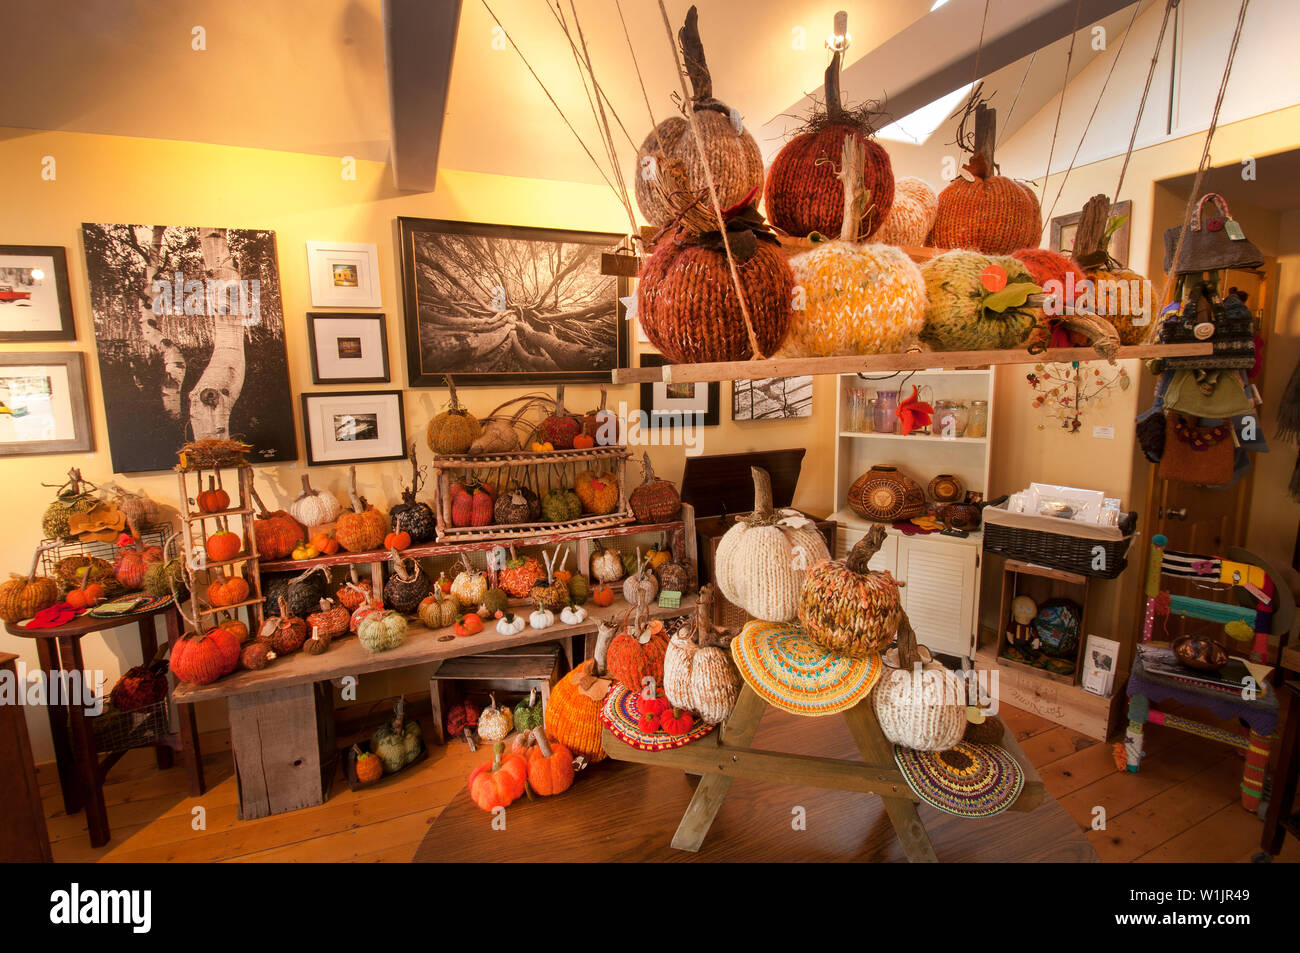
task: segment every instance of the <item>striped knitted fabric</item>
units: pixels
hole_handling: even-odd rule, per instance
[[[896,179],[894,202],[880,227],[872,236],[874,240],[883,244],[899,246],[923,246],[934,224],[938,202],[936,193],[931,186],[922,179],[908,176]]]
[[[981,303],[988,293],[981,282],[981,274],[991,265],[998,265],[1005,271],[1008,284],[1031,282],[1033,278],[1022,264],[1010,256],[989,256],[969,251],[954,250],[933,258],[922,266],[921,271],[926,283],[928,302],[921,339],[939,351],[964,350],[987,350],[1013,348],[1023,343],[1043,317],[1041,309],[1025,307],[1008,309],[1001,313],[986,310]]]
[[[807,568],[822,560],[829,560],[829,553],[823,536],[809,520],[800,520],[808,525],[793,526],[782,524],[750,527],[741,520],[731,527],[719,543],[714,558],[714,582],[725,597],[757,619],[778,622],[790,621],[796,617]],[[800,558],[796,561],[796,549],[801,549]]]
[[[725,649],[709,645],[701,648],[692,640],[689,626],[684,626],[669,642],[664,664],[663,681],[664,694],[674,706],[694,711],[704,723],[714,724],[722,722],[731,712],[740,691],[741,679],[729,652]]]
[[[888,572],[856,573],[842,562],[829,560],[814,566],[809,570],[798,608],[798,618],[814,643],[827,651],[846,656],[860,658],[879,652],[888,647],[895,637],[902,617],[901,603],[898,584]]]
[[[1002,176],[971,180],[959,175],[938,196],[935,221],[926,244],[938,248],[974,250],[993,255],[1006,255],[1019,248],[1038,246],[1042,233],[1041,211],[1037,198],[1027,186]]]
[[[966,690],[961,680],[941,666],[936,665],[920,671],[896,669],[887,670],[873,693],[873,703],[883,734],[893,743],[918,751],[941,751],[952,747],[962,740],[966,726]]]
[[[552,690],[544,712],[544,720],[547,733],[555,741],[567,747],[576,755],[584,755],[592,762],[603,760],[606,756],[601,740],[602,725],[600,717],[604,700],[594,700],[582,692],[578,686],[578,681],[591,672],[594,662],[590,659],[583,662],[562,678]]]
[[[766,181],[765,208],[770,222],[790,235],[801,238],[816,232],[827,238],[837,238],[841,235],[845,198],[843,182],[835,174],[840,165],[844,141],[850,134],[863,140],[864,146],[864,167],[863,186],[867,201],[856,238],[861,241],[873,237],[890,212],[895,199],[895,182],[889,155],[879,143],[845,124],[830,124],[817,131],[802,133],[788,141],[773,159]]]
[[[1023,264],[1035,283],[1046,288],[1049,281],[1059,282],[1062,295],[1067,285],[1067,277],[1072,275],[1075,301],[1085,292],[1087,276],[1079,266],[1068,256],[1047,249],[1027,248],[1014,251],[1011,255]],[[1027,346],[1051,344],[1051,320],[1046,317],[1034,330],[1026,342]],[[1072,346],[1088,347],[1089,339],[1077,330],[1068,333],[1068,344]]]
[[[1095,269],[1087,273],[1097,286],[1096,310],[1098,315],[1110,320],[1118,334],[1122,345],[1129,346],[1141,344],[1154,317],[1146,314],[1142,306],[1143,296],[1140,292],[1148,279],[1131,269],[1117,268],[1113,270]],[[1135,326],[1134,319],[1140,319],[1147,323]],[[1160,303],[1152,301],[1153,308],[1159,308]]]
[[[673,116],[660,123],[646,138],[639,149],[633,177],[637,204],[645,218],[655,227],[662,227],[674,220],[677,210],[666,205],[653,181],[657,176],[668,194],[680,193],[692,199],[699,194],[707,194],[707,181],[697,144],[686,117]],[[721,207],[727,209],[739,203],[752,193],[757,196],[763,185],[764,171],[760,149],[748,131],[737,132],[729,117],[713,109],[699,109],[694,117],[706,146],[705,150]]]
[[[836,241],[823,244],[789,260],[797,288],[802,289],[802,298],[797,300],[782,356],[809,357],[901,352],[913,344],[923,325],[926,299],[925,284],[919,268],[901,249],[881,244],[860,245]]]

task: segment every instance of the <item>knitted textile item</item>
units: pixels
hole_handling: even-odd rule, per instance
[[[767,703],[790,713],[808,716],[820,716],[848,710],[868,695],[882,673],[883,663],[878,653],[858,659],[834,655],[817,646],[802,627],[796,624],[750,621],[731,645],[732,656],[745,682]]]
[[[1095,302],[1094,308],[1098,316],[1110,321],[1115,327],[1122,345],[1141,345],[1153,318],[1144,311],[1142,290],[1147,281],[1145,277],[1129,269],[1118,267],[1113,269],[1095,269],[1087,273],[1094,283]],[[1134,319],[1144,320],[1144,325],[1134,326]]]
[[[589,659],[580,664],[558,682],[552,690],[544,712],[545,729],[550,737],[566,747],[576,755],[583,755],[593,762],[602,760],[607,756],[601,744],[601,725],[600,714],[604,700],[594,700],[580,690],[578,682],[591,673],[594,662]]]
[[[897,633],[902,614],[899,585],[888,572],[857,573],[842,562],[828,560],[815,565],[809,570],[798,610],[798,618],[815,644],[826,651],[857,658],[869,657],[888,647]]]
[[[908,176],[898,178],[895,182],[894,202],[884,220],[872,237],[875,241],[885,244],[899,246],[923,246],[932,229],[937,211],[938,198],[932,187],[922,179]]]
[[[885,737],[895,744],[918,751],[941,751],[952,747],[963,738],[967,723],[966,712],[966,686],[957,676],[937,664],[920,670],[891,669],[884,674],[872,697],[878,720]]]
[[[683,627],[669,642],[664,661],[663,684],[664,694],[673,705],[693,711],[706,723],[715,724],[725,720],[734,706],[741,687],[741,679],[729,651],[713,645],[700,646],[693,639],[690,625]]]
[[[901,249],[881,244],[860,245],[838,241],[824,243],[789,260],[796,285],[803,289],[802,308],[795,307],[782,351],[783,356],[810,357],[901,352],[911,345],[923,327],[926,298],[925,283],[918,266]]]
[[[636,691],[640,690],[645,677],[653,678],[656,684],[662,684],[664,676],[664,659],[667,647],[667,639],[661,622],[655,620],[649,624],[653,633],[645,644],[640,643],[634,633],[635,629],[622,631],[612,640],[608,651],[607,666],[608,674],[626,688]]]
[[[812,522],[793,511],[783,511],[785,515],[775,524],[750,526],[741,520],[731,527],[719,542],[714,559],[714,582],[727,599],[758,619],[770,621],[789,621],[796,617],[807,568],[830,557],[825,540]]]
[[[645,218],[657,228],[671,223],[680,208],[703,195],[705,206],[711,208],[704,168],[694,135],[685,117],[673,116],[660,123],[640,145],[634,177],[637,204]],[[737,132],[728,115],[709,108],[697,109],[694,118],[700,129],[721,208],[729,209],[753,193],[755,205],[763,182],[763,165],[759,147],[747,130]],[[669,205],[654,185],[657,176],[665,192],[675,200]]]
[[[679,235],[660,240],[646,262],[638,281],[638,311],[641,325],[652,342],[672,363],[720,362],[750,359],[752,353],[743,316],[724,252],[682,242]],[[774,352],[785,338],[790,321],[794,279],[784,253],[775,242],[758,241],[754,256],[745,261],[737,259],[736,266],[758,343],[766,356]]]
[[[1017,800],[1024,784],[1024,773],[1020,766],[1006,750],[997,745],[978,745],[962,741],[946,751],[925,753],[895,745],[894,755],[897,765],[915,794],[941,811],[961,817],[990,817],[1005,811]]]
[[[1023,343],[1043,319],[1041,309],[1025,306],[1008,308],[1001,313],[986,308],[982,304],[989,293],[981,281],[981,274],[991,265],[998,265],[1005,271],[1008,284],[1032,282],[1032,277],[1023,264],[1009,256],[987,256],[975,252],[954,250],[927,261],[921,269],[926,285],[928,301],[921,339],[937,350],[987,350],[1013,348]]]
[[[859,240],[865,240],[874,234],[889,213],[895,199],[895,183],[889,156],[881,145],[846,124],[832,123],[814,132],[806,132],[794,137],[776,155],[768,172],[765,193],[765,208],[770,222],[792,236],[803,237],[815,231],[828,237],[841,235],[845,201],[843,184],[837,175],[845,137],[852,135],[862,140],[865,153],[863,187],[868,199],[858,233]]]
[[[616,686],[607,697],[600,715],[601,722],[619,740],[640,750],[655,751],[679,748],[709,734],[717,726],[697,720],[693,723],[691,729],[683,734],[673,735],[664,731],[646,732],[639,727],[640,711],[639,705],[644,699],[640,691],[631,691],[622,686]]]
[[[964,731],[963,740],[975,744],[998,744],[1003,737],[1005,730],[1003,723],[995,716],[986,716],[983,722],[975,723],[967,722]]]
[[[1023,264],[1035,283],[1046,288],[1049,281],[1059,282],[1060,294],[1064,294],[1068,283],[1067,275],[1073,275],[1074,300],[1078,299],[1086,290],[1087,275],[1071,258],[1058,252],[1036,248],[1026,248],[1013,251],[1012,256]],[[1062,329],[1054,331],[1052,320],[1044,316],[1044,320],[1032,331],[1026,345],[1032,346],[1040,343],[1047,346],[1073,346],[1086,347],[1089,343],[1087,337],[1079,332]]]
[[[1018,248],[1033,247],[1039,243],[1042,229],[1041,212],[1038,200],[1029,187],[1003,176],[977,177],[971,180],[959,175],[939,194],[934,224],[926,244],[938,248],[974,250],[993,255],[1006,255]]]

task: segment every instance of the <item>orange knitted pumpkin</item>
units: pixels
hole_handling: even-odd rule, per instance
[[[553,746],[562,745],[575,755],[582,755],[592,762],[603,760],[607,756],[602,744],[602,727],[600,715],[609,684],[605,677],[609,647],[617,628],[609,622],[601,621],[598,625],[597,640],[593,657],[582,662],[561,679],[552,690],[544,710],[545,731]]]
[[[630,691],[640,691],[643,687],[642,678],[652,677],[657,685],[662,685],[667,644],[662,621],[653,620],[640,626],[633,622],[613,639],[608,654],[608,667],[610,675]],[[642,644],[637,634],[644,635],[647,627],[650,633],[648,640]]]
[[[541,796],[550,796],[562,793],[572,785],[574,780],[573,755],[568,748],[558,742],[551,744],[541,726],[533,728],[532,734],[536,741],[536,746],[528,749],[527,757],[528,767],[528,781],[533,791]]]
[[[307,530],[284,510],[268,511],[254,489],[252,495],[259,512],[258,516],[254,518],[254,539],[258,554],[261,558],[269,560],[283,559],[289,557],[296,546],[307,538]]]
[[[498,741],[494,747],[493,761],[478,765],[471,773],[468,780],[469,795],[476,805],[485,811],[491,812],[498,807],[505,807],[524,794],[528,767],[524,758],[518,754],[505,755],[505,744]]]
[[[239,554],[242,548],[242,540],[240,536],[229,530],[221,530],[208,537],[205,543],[205,550],[208,560],[214,562],[224,562],[232,559]]]
[[[610,473],[585,470],[577,474],[575,485],[575,491],[581,502],[584,512],[599,515],[604,515],[613,512],[618,506],[620,498],[618,479]]]
[[[207,589],[207,599],[212,607],[221,607],[235,605],[246,600],[250,593],[249,583],[240,576],[230,576],[222,576],[210,583]]]
[[[1122,345],[1129,346],[1142,344],[1152,319],[1144,311],[1142,289],[1148,279],[1134,271],[1117,265],[1109,268],[1098,268],[1087,271],[1087,275],[1094,283],[1095,305],[1096,313],[1113,323]],[[1134,326],[1134,319],[1144,320],[1143,326]]]
[[[357,494],[355,465],[350,470],[350,485],[349,496],[353,509],[340,515],[336,523],[335,536],[342,549],[351,552],[366,552],[380,548],[388,531],[388,523],[385,515]]]
[[[1013,252],[1012,256],[1023,264],[1035,283],[1047,290],[1051,289],[1049,282],[1059,283],[1059,294],[1064,295],[1068,289],[1073,288],[1073,296],[1076,300],[1084,293],[1087,276],[1073,260],[1061,253],[1039,248],[1023,248]],[[1052,318],[1045,316],[1025,342],[1027,347],[1041,344],[1051,347],[1086,347],[1089,343],[1087,336],[1079,332],[1054,327]]]
[[[939,195],[935,221],[926,244],[933,247],[974,250],[987,254],[1008,254],[1016,249],[1036,246],[1041,238],[1042,225],[1040,203],[1028,187],[1007,177],[990,174],[983,156],[976,153],[963,168],[972,175],[971,180],[958,175]]]
[[[220,626],[198,634],[185,634],[172,645],[169,664],[171,670],[180,681],[193,684],[208,684],[233,671],[240,657],[240,644],[235,635],[225,628]]]
[[[162,548],[157,546],[141,547],[137,544],[137,548],[130,548],[122,550],[117,557],[114,564],[114,573],[116,580],[129,590],[137,591],[142,588],[145,574],[150,564],[162,560]]]

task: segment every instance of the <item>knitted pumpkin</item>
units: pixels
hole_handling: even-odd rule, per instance
[[[451,505],[450,520],[453,527],[473,527],[490,525],[494,517],[495,493],[492,488],[475,479],[469,479],[452,485],[449,495]]]
[[[431,584],[427,574],[422,570],[418,561],[409,557],[402,557],[397,551],[390,552],[393,570],[383,588],[383,596],[385,604],[398,612],[405,614],[415,613],[421,602],[430,592]]]
[[[541,421],[538,428],[541,442],[551,443],[555,450],[566,450],[574,448],[574,438],[582,433],[582,423],[578,418],[567,411],[564,405],[564,385],[559,385],[556,389],[556,395],[553,412]]]
[[[266,620],[258,631],[257,639],[268,644],[278,656],[286,656],[300,649],[308,637],[307,624],[304,619],[291,614],[287,601],[281,597],[279,601],[279,614]]]
[[[499,741],[494,745],[493,761],[478,765],[471,773],[468,780],[468,789],[471,800],[481,809],[489,812],[506,807],[524,795],[527,773],[527,764],[522,755],[516,754],[505,755],[505,745]]]
[[[933,258],[921,267],[928,299],[921,339],[936,350],[987,350],[1013,348],[1023,343],[1043,319],[1041,309],[1026,304],[1026,296],[1040,290],[1023,264],[1009,256],[988,256],[970,251],[954,250]],[[1006,275],[1006,285],[992,292],[984,283],[985,270],[995,265]]]
[[[1028,186],[1004,176],[992,175],[984,156],[976,153],[963,168],[972,175],[971,180],[958,175],[939,195],[934,224],[926,244],[938,248],[975,250],[990,255],[1006,255],[1018,248],[1033,247],[1040,241],[1042,229],[1041,211],[1037,197]]]
[[[640,145],[634,177],[637,203],[646,220],[660,228],[672,222],[681,210],[702,195],[707,196],[706,161],[721,208],[726,209],[745,201],[756,202],[763,183],[763,164],[759,146],[727,106],[713,97],[712,83],[699,34],[697,10],[692,6],[678,35],[693,93],[688,105],[703,142],[703,153],[687,118],[675,115],[660,122]]]
[[[435,593],[424,598],[417,608],[417,616],[424,625],[431,629],[445,628],[454,624],[460,611],[460,606],[455,598],[436,590]]]
[[[1013,251],[1012,256],[1024,266],[1033,282],[1046,290],[1050,287],[1049,282],[1056,282],[1062,296],[1067,288],[1073,287],[1075,302],[1085,292],[1087,276],[1079,266],[1066,255],[1046,249],[1025,248]],[[1088,346],[1089,340],[1082,332],[1067,329],[1057,321],[1044,315],[1044,319],[1034,328],[1026,342],[1027,346],[1041,345],[1051,347]]]
[[[500,570],[497,578],[498,586],[510,596],[516,598],[528,598],[534,584],[545,577],[546,572],[541,563],[534,557],[523,557],[518,555],[512,543],[509,556],[504,569]]]
[[[472,444],[482,433],[482,426],[476,418],[461,406],[452,378],[448,374],[447,379],[450,397],[450,405],[448,410],[435,416],[430,422],[427,429],[427,441],[430,448],[435,454],[462,454],[467,452]]]
[[[245,670],[256,671],[263,669],[277,657],[269,644],[253,641],[241,648],[238,667]]]
[[[896,246],[923,246],[933,226],[937,210],[938,199],[934,189],[924,180],[906,175],[895,180],[894,201],[880,226],[872,236],[875,242]]]
[[[397,612],[389,610],[380,610],[364,616],[357,625],[357,635],[363,648],[372,653],[386,651],[399,647],[405,640],[407,625],[405,618]]]
[[[597,409],[588,412],[582,419],[582,435],[591,438],[594,446],[612,446],[620,443],[619,421],[616,413],[607,409],[607,392],[603,385],[600,389],[600,403]]]
[[[755,487],[755,512],[739,519],[722,537],[714,556],[714,583],[727,599],[754,617],[768,621],[789,621],[795,617],[807,568],[830,556],[824,539],[811,521],[792,510],[773,512],[770,478],[766,471],[755,467],[751,471]]]
[[[962,739],[967,725],[967,688],[958,676],[932,660],[917,663],[912,666],[887,667],[872,694],[873,705],[883,734],[892,743],[918,751],[942,751],[952,747]],[[921,658],[929,657],[926,651]]]
[[[351,567],[351,580],[338,589],[336,593],[336,598],[344,608],[353,611],[371,597],[373,584],[371,579],[358,580],[355,567]]]
[[[844,562],[826,560],[809,568],[798,608],[798,618],[815,644],[835,654],[857,658],[866,657],[887,647],[896,635],[902,615],[902,610],[898,584],[888,572],[874,572],[867,566],[886,538],[885,526],[876,523],[867,535],[854,546]]]
[[[453,703],[449,709],[445,718],[445,733],[448,738],[464,735],[469,739],[469,732],[477,727],[479,709],[471,700],[467,699],[460,702]]]
[[[609,583],[619,581],[624,575],[624,569],[622,559],[616,550],[605,548],[600,539],[592,540],[594,548],[589,560],[589,571],[591,579],[601,583]]]
[[[483,572],[473,568],[470,563],[466,554],[461,554],[461,560],[463,568],[456,576],[451,583],[450,592],[458,601],[463,608],[470,609],[477,607],[483,599],[488,587],[486,576]]]
[[[578,518],[582,511],[582,502],[572,489],[555,487],[548,491],[541,500],[541,512],[546,522],[555,523],[569,522]]]
[[[255,490],[252,495],[259,514],[254,520],[254,539],[259,557],[268,560],[277,560],[289,557],[296,546],[307,538],[306,528],[284,510],[268,511]],[[213,555],[209,550],[209,559]]]
[[[543,724],[543,706],[539,698],[537,690],[534,686],[530,691],[529,697],[518,702],[513,711],[513,722],[516,730],[522,732],[529,732]]]
[[[656,523],[676,520],[681,510],[681,498],[675,485],[669,481],[657,478],[654,473],[648,452],[645,452],[642,459],[643,482],[630,493],[628,501],[637,523]]]
[[[1146,277],[1113,261],[1106,266],[1090,269],[1086,273],[1093,283],[1094,307],[1097,313],[1113,324],[1123,346],[1141,345],[1153,319],[1143,308],[1143,297],[1141,290],[1147,282]],[[1139,326],[1134,324],[1135,319],[1145,322]]]
[[[536,581],[530,590],[528,596],[535,608],[542,610],[557,611],[569,602],[569,592],[567,583],[556,577],[555,572],[568,557],[567,549],[563,551],[563,561],[560,560],[561,547],[557,546],[553,553],[543,553],[545,569],[544,576]]]
[[[825,73],[825,112],[815,115],[809,123],[811,128],[788,141],[773,159],[766,178],[765,209],[773,225],[798,238],[816,232],[828,237],[841,234],[846,206],[843,188],[837,175],[846,138],[856,140],[855,159],[862,169],[862,184],[867,199],[853,210],[859,221],[850,224],[856,240],[866,240],[879,228],[894,203],[895,185],[891,162],[884,148],[869,137],[872,131],[864,112],[848,113],[841,104],[840,89],[841,52],[836,51]]]
[[[247,600],[250,593],[249,584],[243,577],[231,575],[220,575],[209,584],[206,591],[208,603],[213,607],[221,607],[237,605]]]
[[[742,679],[729,651],[731,632],[717,629],[712,623],[713,586],[707,585],[701,589],[694,621],[683,625],[668,643],[665,652],[663,679],[664,694],[674,707],[688,709],[697,713],[704,722],[711,724],[721,723],[728,717],[742,687]]]
[[[353,745],[352,750],[355,757],[353,764],[358,783],[363,784],[369,784],[378,780],[383,774],[383,762],[375,755],[368,751],[364,751],[357,745]]]
[[[643,678],[652,678],[656,686],[662,685],[664,675],[664,660],[668,643],[662,622],[658,620],[647,620],[644,610],[644,604],[640,604],[633,613],[631,620],[612,640],[608,653],[608,673],[630,691],[640,691],[643,687]]]
[[[349,496],[353,511],[340,514],[336,523],[335,537],[343,549],[350,552],[367,552],[381,547],[388,530],[387,517],[357,494],[355,466],[351,466]]]
[[[369,749],[382,760],[385,773],[394,773],[413,762],[423,750],[422,734],[418,721],[406,719],[404,713],[404,696],[400,696],[395,705],[394,718],[376,729],[370,740]]]
[[[57,489],[55,501],[48,506],[42,515],[42,529],[45,536],[52,539],[59,539],[69,535],[69,519],[71,515],[89,512],[99,502],[93,494],[95,486],[89,482],[82,479],[80,469],[73,468],[68,471],[69,480]]]
[[[601,740],[602,730],[600,715],[610,684],[605,678],[608,649],[617,629],[613,624],[603,621],[598,624],[598,633],[593,657],[582,662],[562,678],[553,688],[544,713],[545,730],[552,743],[562,744],[574,754],[582,756],[593,762],[603,760],[606,756]]]
[[[169,667],[179,681],[199,685],[211,683],[234,670],[239,661],[241,650],[239,640],[231,631],[219,626],[199,634],[191,633],[183,635],[171,645]]]
[[[264,615],[269,616],[278,613],[280,600],[286,600],[291,615],[303,617],[317,608],[321,600],[327,596],[330,582],[328,572],[322,567],[317,567],[296,575],[267,575],[262,577],[262,590],[264,597]]]
[[[637,605],[639,601],[643,601],[647,604],[656,598],[659,590],[658,579],[651,569],[649,562],[640,558],[638,552],[638,559],[637,568],[623,580],[623,591],[624,599],[631,605]]]
[[[155,562],[149,565],[143,581],[143,591],[148,595],[156,598],[171,594],[173,590],[183,591],[185,587],[184,582],[184,568],[179,558],[173,558],[168,560]]]
[[[510,708],[497,705],[494,694],[490,694],[490,704],[482,709],[479,716],[478,731],[480,738],[486,742],[495,742],[504,740],[513,729],[513,716]]]
[[[528,764],[528,781],[534,793],[544,796],[552,796],[562,793],[573,785],[575,774],[572,753],[561,743],[551,743],[542,727],[538,726],[531,730],[531,736],[537,744],[528,748],[526,756]]]
[[[289,506],[290,515],[299,523],[308,528],[334,522],[340,514],[341,507],[337,499],[332,494],[318,491],[311,486],[309,475],[305,474],[301,477],[302,491]]]
[[[434,538],[436,527],[436,520],[433,510],[428,504],[417,499],[423,471],[417,460],[416,443],[412,441],[408,455],[412,466],[413,475],[411,484],[401,489],[402,502],[391,508],[390,515],[393,532],[406,532],[414,544],[426,542]]]
[[[595,515],[605,515],[614,511],[619,506],[620,496],[618,480],[612,473],[585,470],[577,474],[574,489],[582,504],[583,511]]]
[[[243,541],[239,535],[228,529],[220,529],[207,538],[204,543],[205,553],[209,562],[226,562],[235,558],[241,551],[243,547]],[[263,546],[258,543],[259,552]]]
[[[208,476],[208,489],[200,491],[195,498],[195,502],[200,512],[205,513],[218,513],[230,507],[230,498],[228,492],[218,486],[214,476]]]
[[[0,585],[0,619],[11,624],[32,617],[38,612],[59,601],[59,588],[54,579],[36,574],[42,549],[37,548],[29,573],[25,576],[12,573],[10,580]]]
[[[129,591],[139,591],[143,586],[145,574],[151,564],[162,560],[163,555],[161,547],[155,546],[144,547],[138,537],[134,537],[132,545],[121,549],[114,562],[114,574],[119,583]]]
[[[313,637],[331,639],[348,634],[351,613],[343,606],[331,599],[322,599],[319,604],[318,611],[308,614],[306,618],[309,634]]]
[[[641,271],[638,284],[638,312],[641,325],[652,343],[673,363],[687,363],[736,361],[772,354],[784,340],[790,323],[794,279],[784,254],[773,235],[761,229],[761,219],[749,231],[728,232],[749,317],[747,324],[718,232],[693,238],[681,231],[660,240]],[[750,327],[760,355],[755,355],[749,334]]]
[[[541,502],[534,491],[513,482],[509,488],[500,494],[494,504],[494,522],[498,525],[506,525],[533,522],[537,521],[541,511]]]

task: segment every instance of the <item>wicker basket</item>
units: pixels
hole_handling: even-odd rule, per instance
[[[1008,513],[1004,505],[985,507],[984,512],[983,551],[1036,564],[1095,577],[1111,579],[1118,577],[1127,566],[1127,554],[1135,537],[1138,515],[1134,510],[1122,517],[1118,529],[1070,522],[1051,517]],[[1060,532],[1063,523],[1067,523],[1069,532]]]

